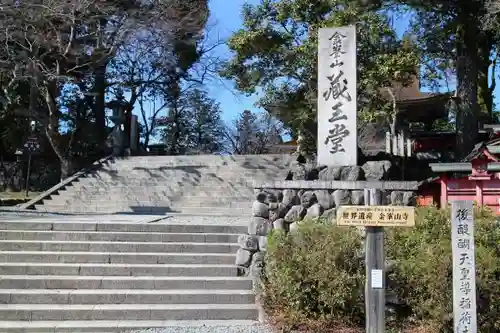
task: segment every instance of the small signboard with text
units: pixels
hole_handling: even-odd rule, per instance
[[[341,226],[376,227],[411,227],[415,225],[415,207],[393,206],[341,206],[337,213],[337,225]]]
[[[27,140],[24,145],[24,148],[30,153],[38,152],[40,149],[40,145],[38,137],[34,136],[30,136]]]

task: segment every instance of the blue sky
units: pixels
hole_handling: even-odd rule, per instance
[[[242,26],[241,9],[244,3],[255,4],[260,3],[260,0],[209,0],[209,4],[211,15],[209,21],[207,35],[209,44],[221,40],[225,40],[229,37]],[[212,79],[204,88],[209,92],[209,96],[219,102],[223,111],[223,120],[229,123],[242,111],[246,109],[257,111],[264,111],[255,107],[254,104],[257,100],[257,96],[246,96],[237,92],[232,81],[222,81],[219,79]],[[396,30],[400,36],[404,33],[410,20],[410,14],[399,14],[394,17],[394,25]],[[227,59],[231,56],[228,49],[225,45],[221,45],[214,50],[212,56],[217,56]],[[500,84],[495,91],[495,95],[498,96],[500,91]],[[454,87],[449,88],[454,89]]]
[[[241,14],[241,9],[244,3],[258,4],[261,0],[210,0],[209,4],[211,15],[209,22],[210,28],[208,38],[214,41],[221,39],[227,39],[234,32],[241,28],[242,23]],[[220,103],[223,110],[225,122],[229,122],[245,109],[257,111],[258,109],[253,106],[257,98],[254,96],[248,97],[237,92],[234,88],[233,82],[229,81],[220,82],[215,80],[206,87],[211,97],[215,99]],[[225,45],[222,45],[216,49],[217,56],[228,57],[230,56],[229,50]]]
[[[242,25],[241,9],[244,3],[255,4],[260,3],[260,0],[210,0],[209,3],[211,14],[208,38],[214,41],[220,38],[227,39],[231,34],[239,29]],[[221,105],[224,115],[224,120],[229,122],[236,117],[238,113],[246,109],[257,111],[263,111],[254,107],[254,103],[258,99],[254,96],[248,97],[235,91],[232,81],[219,82],[213,81],[207,87],[211,97],[217,100]],[[408,23],[409,17],[402,16],[395,18],[395,28],[401,36],[404,32]],[[217,48],[217,55],[226,57],[230,56],[228,48],[224,46]]]

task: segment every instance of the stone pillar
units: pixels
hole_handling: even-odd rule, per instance
[[[125,141],[124,134],[124,113],[122,108],[118,107],[113,107],[113,114],[109,119],[114,123],[114,127],[112,131],[113,156],[119,156],[123,155]]]
[[[138,137],[139,133],[138,128],[138,119],[137,115],[133,115],[131,116],[130,137],[130,148],[133,155],[137,154],[138,146]]]

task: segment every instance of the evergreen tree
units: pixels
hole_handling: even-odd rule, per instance
[[[235,154],[265,154],[270,152],[270,150],[273,146],[282,142],[282,135],[284,134],[284,130],[280,122],[275,119],[267,113],[259,114],[253,112],[249,110],[244,110],[237,118],[234,122],[233,127],[228,130],[228,137],[231,147],[231,152]]]
[[[194,89],[185,93],[179,98],[173,100],[169,109],[167,117],[162,122],[165,126],[162,133],[168,155],[198,154],[209,154],[222,151],[224,147],[224,127],[221,117],[222,111],[219,104],[214,100],[208,97],[206,92],[198,89]]]

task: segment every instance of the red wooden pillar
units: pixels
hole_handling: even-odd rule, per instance
[[[445,175],[441,175],[440,177],[441,193],[440,204],[440,208],[447,208],[447,199],[448,195],[447,188],[447,178]]]
[[[475,181],[476,193],[476,201],[478,206],[482,206],[483,204],[483,181],[481,180],[477,180]]]

